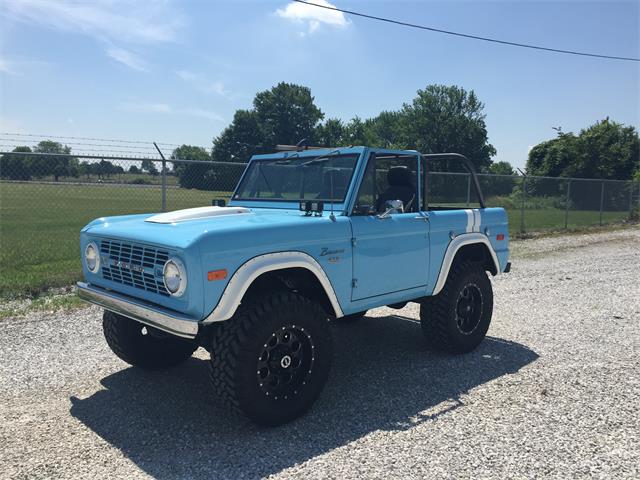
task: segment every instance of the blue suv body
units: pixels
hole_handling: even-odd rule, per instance
[[[478,199],[478,209],[461,204],[444,207],[429,201],[430,180],[428,170],[430,156],[413,151],[350,147],[335,149],[299,149],[252,157],[227,206],[203,207],[159,214],[133,215],[95,219],[81,230],[80,243],[85,281],[78,284],[79,297],[105,307],[105,336],[117,355],[132,364],[154,369],[158,366],[153,357],[169,341],[183,346],[181,359],[200,345],[215,353],[215,345],[237,333],[230,324],[257,321],[241,319],[253,306],[285,294],[281,313],[275,312],[272,327],[290,329],[287,343],[276,334],[277,344],[266,352],[265,378],[258,377],[258,385],[265,379],[280,386],[268,391],[258,388],[266,397],[296,397],[281,386],[290,383],[300,388],[307,381],[288,376],[297,362],[307,368],[303,352],[316,350],[315,340],[291,319],[284,321],[288,302],[314,310],[305,317],[317,316],[337,322],[360,318],[369,309],[388,305],[398,307],[412,301],[421,303],[424,334],[435,338],[436,347],[465,352],[481,341],[491,320],[492,294],[485,271],[495,275],[510,269],[507,215],[502,208],[485,208],[480,188],[469,162],[463,156],[444,154],[447,158],[460,158],[469,168]],[[238,407],[237,391],[226,391],[231,406],[258,422],[270,424],[285,422],[301,413],[313,401],[308,399],[286,408]],[[448,338],[433,334],[445,323],[452,329]],[[468,276],[467,287],[450,284]],[[256,348],[268,348],[261,338]],[[315,336],[324,338],[324,330]]]

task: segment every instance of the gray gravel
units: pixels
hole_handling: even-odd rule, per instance
[[[145,373],[129,367],[111,354],[102,338],[99,309],[93,308],[69,313],[43,314],[0,321],[0,478],[259,478],[514,478],[555,477],[640,478],[640,356],[640,229],[539,239],[514,244],[513,272],[494,280],[496,307],[489,336],[477,351],[457,358],[425,350],[414,304],[402,310],[378,309],[361,323],[335,326],[336,356],[330,380],[322,396],[309,414],[288,426],[262,430],[227,413],[210,393],[206,375],[206,352],[200,350],[184,365],[162,373]]]

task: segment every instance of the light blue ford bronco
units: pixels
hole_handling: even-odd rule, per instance
[[[210,352],[210,380],[218,396],[230,407],[258,424],[277,425],[301,416],[319,396],[328,376],[332,359],[331,323],[359,320],[370,309],[383,306],[401,308],[408,302],[419,302],[422,328],[428,345],[457,354],[473,350],[484,338],[492,318],[493,296],[489,275],[509,271],[508,220],[503,208],[485,208],[479,183],[469,160],[458,154],[422,155],[418,152],[358,147],[330,149],[298,148],[252,157],[227,206],[208,206],[163,213],[99,218],[81,229],[80,244],[85,282],[78,283],[79,297],[104,308],[103,328],[108,345],[119,358],[136,367],[151,369],[169,368],[187,360],[199,346]],[[428,166],[443,159],[457,160],[469,170],[469,184],[477,197],[476,209],[464,204],[438,205]]]

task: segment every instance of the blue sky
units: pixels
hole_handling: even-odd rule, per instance
[[[355,116],[366,118],[386,109],[396,109],[413,98],[417,89],[432,83],[456,84],[475,91],[485,104],[490,141],[498,150],[496,158],[523,167],[529,147],[554,135],[552,125],[574,132],[605,117],[638,127],[640,123],[640,64],[546,53],[480,42],[394,26],[281,1],[119,1],[65,2],[26,0],[4,0],[0,5],[0,132],[117,138],[210,146],[212,140],[230,121],[236,109],[249,107],[255,93],[284,80],[309,86],[325,116],[347,120]],[[558,48],[632,57],[640,57],[640,2],[526,1],[331,1],[335,6],[451,30]]]

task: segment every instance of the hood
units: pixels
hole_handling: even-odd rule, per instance
[[[84,227],[82,231],[91,235],[136,241],[148,244],[185,249],[205,235],[214,235],[218,233],[243,233],[249,230],[253,231],[281,227],[292,227],[332,221],[326,215],[322,217],[305,216],[298,210],[273,209],[234,207],[200,207],[164,213],[99,218]]]
[[[154,215],[145,219],[146,222],[159,223],[177,223],[192,220],[213,218],[230,215],[244,215],[253,213],[249,209],[242,207],[227,207],[212,206],[208,207],[200,207],[180,210]]]

